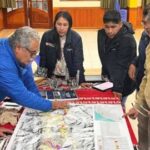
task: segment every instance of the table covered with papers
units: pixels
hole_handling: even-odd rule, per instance
[[[7,148],[7,150],[38,150],[36,149],[45,150],[105,150],[133,150],[133,147],[128,130],[125,119],[122,118],[123,112],[120,104],[112,104],[114,105],[108,104],[71,104],[69,109],[61,110],[57,110],[50,112],[45,113],[29,109],[25,109],[21,117]]]
[[[65,89],[57,89],[53,90],[50,86],[40,85],[39,88],[43,97],[51,99],[51,96],[55,97],[56,99],[61,100],[61,98],[68,100],[70,104],[68,109],[61,110],[63,109],[56,110],[49,112],[42,112],[30,109],[25,109],[22,114],[17,125],[8,145],[6,149],[9,150],[133,150],[133,145],[136,145],[137,143],[136,139],[128,119],[126,118],[122,118],[123,112],[120,102],[118,98],[114,96],[111,90],[103,91],[104,92],[90,88],[88,89],[79,88],[75,89],[69,89],[65,87]]]

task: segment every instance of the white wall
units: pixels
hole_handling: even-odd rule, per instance
[[[65,1],[57,0],[53,0],[53,7],[100,7],[101,4],[100,1]],[[140,7],[142,2],[142,0],[134,0],[133,1],[136,1],[138,7]],[[127,1],[130,3],[129,1],[132,1],[132,0],[131,0]]]
[[[138,0],[138,6],[139,8],[142,4],[142,0]]]
[[[100,1],[67,1],[53,0],[53,7],[100,7]]]

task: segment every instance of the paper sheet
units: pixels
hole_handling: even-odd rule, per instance
[[[115,148],[118,147],[125,148],[120,150],[133,150],[133,148],[128,131],[125,120],[120,118],[123,113],[120,105],[97,104],[95,105],[78,105],[72,104],[69,109],[63,110],[57,110],[50,112],[45,113],[29,109],[26,109],[21,117],[13,135],[7,148],[7,150],[36,150],[38,149],[43,150],[47,150],[51,149],[53,150],[57,149],[64,150],[109,150],[108,144],[112,146],[111,150],[119,150]],[[117,144],[114,142],[117,141]]]

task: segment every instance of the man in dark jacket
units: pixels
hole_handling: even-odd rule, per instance
[[[143,18],[142,22],[144,29],[144,30],[141,37],[139,45],[139,55],[136,57],[135,58],[132,62],[129,68],[129,75],[132,80],[136,80],[136,87],[138,91],[139,89],[139,87],[141,83],[142,79],[144,75],[144,66],[146,55],[145,57],[145,52],[146,48],[150,41],[150,4],[148,4],[144,9],[143,14]]]
[[[128,69],[129,65],[133,59],[136,55],[136,43],[132,33],[134,33],[129,23],[122,23],[121,21],[121,17],[119,12],[115,10],[108,10],[104,15],[103,19],[104,25],[104,29],[99,30],[98,33],[98,50],[100,58],[102,65],[102,75],[108,78],[114,84],[113,91],[114,95],[118,96],[122,100],[122,104],[124,107],[126,96],[133,92],[135,88],[135,84],[134,81],[129,78],[128,73]]]

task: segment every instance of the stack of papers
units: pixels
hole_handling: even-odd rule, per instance
[[[108,81],[108,82],[101,83],[97,83],[93,85],[93,88],[103,91],[110,89],[113,87],[113,83]]]

